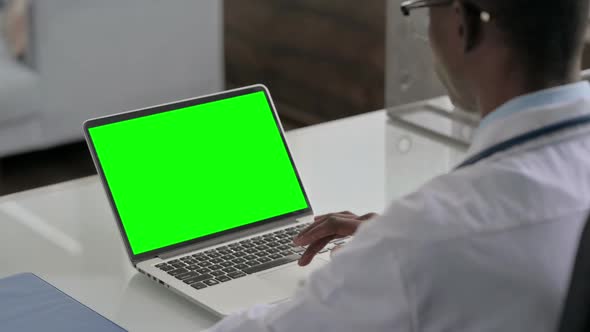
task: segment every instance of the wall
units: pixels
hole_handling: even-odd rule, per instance
[[[432,63],[431,51],[425,38],[428,24],[428,10],[419,10],[412,12],[412,17],[406,17],[401,14],[399,1],[388,1],[387,12],[386,57],[386,106],[395,106],[439,96],[447,94],[436,76]]]
[[[305,125],[335,119],[382,108],[384,104],[385,36],[385,0],[268,0],[225,0],[224,9],[225,22],[226,78],[229,87],[258,83],[263,83],[269,86],[283,118]]]

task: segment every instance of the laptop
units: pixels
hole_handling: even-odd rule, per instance
[[[89,120],[84,123],[84,134],[110,203],[131,263],[139,271],[158,284],[187,298],[219,316],[225,316],[256,304],[281,302],[289,298],[310,273],[329,261],[329,250],[346,240],[338,240],[332,243],[306,268],[299,267],[296,263],[305,248],[293,246],[292,238],[313,220],[313,211],[288,147],[283,130],[269,92],[262,84],[229,91]]]

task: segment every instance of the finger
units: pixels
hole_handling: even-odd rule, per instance
[[[314,256],[326,246],[330,241],[334,239],[334,237],[328,237],[315,242],[310,245],[299,260],[298,263],[301,266],[305,266],[309,264],[312,260]]]
[[[322,216],[324,217],[320,219],[316,219],[316,221],[306,227],[301,231],[293,238],[293,241],[296,245],[300,239],[304,236],[309,233],[309,231],[313,229],[323,222],[328,219],[330,215],[325,215],[327,216]]]
[[[376,217],[379,215],[375,213],[369,213],[359,217],[348,211],[344,211],[334,214],[330,214],[319,217],[316,221],[300,232],[293,240],[294,244],[301,245],[306,245],[320,238],[317,237],[310,237],[310,235],[316,233],[320,229],[321,225],[332,218],[333,219],[337,218],[348,219],[352,217],[356,220],[365,221]],[[335,235],[349,235],[353,233],[358,226],[358,222],[352,222],[341,225],[342,229],[336,230]],[[327,234],[321,233],[325,236]]]
[[[339,237],[351,235],[355,232],[358,227],[360,223],[357,219],[348,217],[333,216],[317,227],[309,233],[310,242],[314,242],[323,238],[334,235],[334,236]]]
[[[324,219],[333,215],[341,215],[352,216],[356,216],[355,214],[349,211],[340,211],[342,212],[331,213],[323,215],[317,216],[316,215],[315,220],[322,219]]]
[[[330,218],[296,239],[295,244],[302,246],[310,244],[326,237],[333,236],[339,237],[346,236],[353,234],[358,226],[359,221],[355,219],[333,216]]]
[[[362,220],[364,221],[369,220],[375,218],[379,216],[377,213],[370,213],[363,215],[357,218],[358,220]]]
[[[351,216],[355,216],[351,212],[345,211],[337,213],[324,215],[316,218],[315,222],[305,228],[296,235],[293,240],[294,243],[297,244],[301,238],[305,236],[311,231],[322,223],[329,219],[330,217],[337,216],[344,216],[342,217]]]
[[[333,215],[330,215],[329,217],[319,222],[313,224],[304,231],[303,231],[299,234],[292,240],[295,245],[302,246],[310,244],[312,241],[310,240],[313,234],[317,232],[318,228],[319,229],[331,218],[333,218]]]

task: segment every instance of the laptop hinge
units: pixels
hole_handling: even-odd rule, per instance
[[[185,254],[189,252],[195,251],[214,246],[227,242],[254,235],[258,233],[263,232],[280,227],[284,227],[296,222],[306,216],[298,216],[294,218],[290,218],[280,221],[276,221],[266,225],[262,225],[234,233],[225,235],[212,239],[168,252],[158,255],[159,258],[166,259]]]

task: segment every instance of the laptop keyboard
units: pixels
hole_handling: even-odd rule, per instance
[[[156,265],[156,267],[196,289],[201,289],[213,286],[248,275],[283,265],[299,259],[306,248],[294,246],[291,239],[310,223],[308,223],[276,231],[206,251],[178,258]],[[345,242],[345,239],[338,239],[327,245],[320,253],[328,251],[334,247]]]

